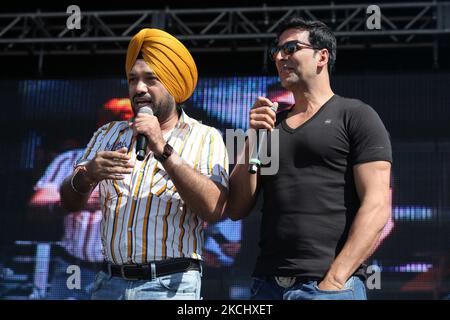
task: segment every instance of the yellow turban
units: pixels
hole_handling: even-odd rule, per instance
[[[141,29],[131,40],[128,47],[126,61],[126,70],[127,78],[139,54],[141,51],[145,62],[150,67],[167,90],[174,98],[177,103],[185,102],[192,94],[197,84],[198,75],[196,65],[191,55],[187,49],[181,42],[171,35],[159,29]]]

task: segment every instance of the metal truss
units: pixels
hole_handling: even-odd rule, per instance
[[[371,14],[367,12],[368,5],[332,5],[270,7],[266,6],[259,7],[208,9],[179,9],[124,11],[107,11],[89,12],[81,10],[81,29],[68,30],[66,23],[70,15],[66,12],[56,13],[32,13],[0,14],[0,55],[79,55],[102,54],[123,54],[132,35],[142,28],[147,27],[162,28],[173,34],[187,45],[192,52],[264,51],[274,38],[277,26],[290,16],[299,15],[309,18],[322,20],[332,27],[338,40],[338,48],[357,49],[365,48],[438,47],[440,39],[448,39],[450,32],[450,2],[422,2],[420,3],[402,3],[380,4],[381,16],[381,29],[369,30],[366,23]]]

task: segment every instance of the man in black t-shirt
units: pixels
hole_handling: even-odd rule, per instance
[[[230,192],[226,212],[233,220],[241,219],[248,215],[252,208],[259,190],[263,192],[264,201],[259,243],[261,251],[253,274],[252,299],[366,299],[363,263],[371,253],[391,213],[389,188],[392,153],[389,135],[378,115],[371,107],[359,100],[344,98],[334,94],[330,86],[329,75],[336,57],[336,38],[324,23],[293,18],[280,28],[276,45],[269,53],[277,68],[282,86],[293,93],[295,104],[277,114],[271,109],[273,102],[264,97],[258,98],[250,112],[250,129],[279,130],[278,153],[279,168],[276,174],[266,175],[261,171],[255,175],[248,173],[248,159],[235,166],[230,178]],[[242,155],[246,158],[254,143],[250,138]]]

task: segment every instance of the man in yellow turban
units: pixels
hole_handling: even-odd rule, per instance
[[[192,94],[196,86],[198,75],[196,65],[191,55],[182,43],[168,33],[158,29],[143,29],[132,38],[128,48],[126,62],[126,73],[128,78],[138,56],[141,54],[144,61],[150,67],[166,89],[173,97],[176,103],[181,103],[187,100]]]
[[[86,202],[93,188],[98,184],[103,214],[101,233],[106,264],[104,270],[97,275],[93,290],[92,299],[200,299],[203,222],[214,222],[221,219],[228,191],[228,155],[221,135],[216,129],[203,125],[191,118],[177,105],[185,101],[193,94],[197,81],[197,70],[193,58],[181,42],[166,32],[156,29],[143,29],[133,37],[128,47],[126,67],[130,99],[135,116],[132,122],[123,121],[110,123],[100,128],[93,136],[84,153],[75,166],[73,174],[66,179],[61,188],[62,203],[67,209],[75,211]],[[137,141],[143,138],[147,141],[147,146],[142,159],[137,154]],[[138,112],[145,107],[148,112]]]

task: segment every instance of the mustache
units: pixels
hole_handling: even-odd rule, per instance
[[[133,96],[132,100],[135,104],[136,103],[140,100],[144,100],[152,103],[153,101],[152,97],[150,95],[146,94],[137,94]]]

